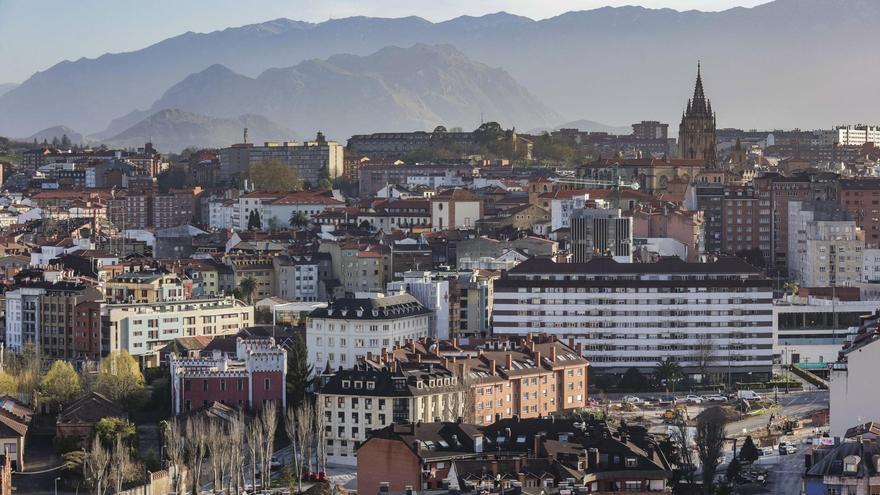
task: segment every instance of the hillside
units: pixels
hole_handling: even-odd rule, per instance
[[[262,116],[244,115],[233,118],[215,118],[174,109],[158,111],[122,132],[102,142],[117,147],[132,147],[141,146],[150,139],[156,148],[165,152],[178,152],[189,146],[208,147],[220,147],[241,141],[243,128],[248,128],[250,139],[256,142],[275,140],[290,140],[294,138],[289,131]]]

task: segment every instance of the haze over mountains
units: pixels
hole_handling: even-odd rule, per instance
[[[139,109],[165,109],[186,94],[204,96],[182,110],[211,114],[206,107],[211,101],[222,103],[217,111],[229,118],[246,113],[263,115],[308,137],[325,122],[350,122],[350,127],[325,128],[329,136],[344,140],[348,133],[375,130],[405,130],[395,126],[412,121],[412,127],[431,128],[431,119],[469,116],[476,97],[486,119],[523,128],[554,127],[564,120],[587,119],[621,125],[645,118],[675,123],[690,92],[697,59],[703,60],[705,85],[722,126],[827,127],[840,122],[873,121],[880,110],[880,100],[869,98],[880,69],[863,50],[843,48],[873,46],[875,27],[880,21],[880,2],[869,0],[777,0],[765,5],[713,13],[623,7],[574,12],[539,21],[502,13],[433,23],[416,17],[385,19],[355,17],[314,24],[283,19],[204,34],[186,33],[137,51],[61,63],[36,75],[0,97],[0,134],[23,136],[60,123],[90,134],[106,128],[111,121]],[[389,46],[410,47],[418,43],[455,45],[454,55],[438,56],[437,60],[453,59],[463,67],[486,64],[483,71],[445,69],[442,82],[419,81],[418,70],[408,71],[404,56],[396,67],[374,67],[377,58],[331,57],[338,54],[369,55]],[[334,88],[339,104],[327,110],[326,120],[300,124],[288,116],[280,119],[267,108],[249,108],[216,92],[226,89],[247,90],[279,87],[305,101],[286,102],[288,111],[303,111],[327,97],[318,90]],[[532,108],[502,107],[483,92],[489,81],[477,84],[467,76],[505,78],[489,67],[498,67],[526,89],[504,89],[513,103],[531,102]],[[395,100],[394,110],[375,116],[368,129],[359,127],[369,120],[341,102],[370,104],[366,96]],[[254,105],[276,105],[271,93],[248,100]],[[409,80],[389,87],[392,68]],[[216,82],[204,77],[206,69],[222,75]],[[149,114],[132,114],[128,125]],[[531,121],[551,118],[558,113],[556,122]],[[189,84],[200,80],[204,90]]]

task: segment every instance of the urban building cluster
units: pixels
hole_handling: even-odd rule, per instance
[[[393,132],[351,136],[345,146],[318,133],[314,141],[254,144],[247,141],[181,155],[165,155],[148,143],[138,150],[34,147],[3,167],[4,190],[0,196],[0,268],[3,350],[44,365],[62,360],[86,375],[124,353],[148,376],[162,376],[169,417],[255,415],[272,403],[283,409],[307,396],[320,416],[320,446],[329,463],[355,467],[362,494],[424,490],[548,493],[666,492],[672,490],[674,465],[656,432],[584,413],[605,390],[627,392],[625,383],[654,381],[663,366],[679,370],[657,386],[726,391],[776,382],[782,369],[807,374],[830,391],[832,443],[816,449],[805,475],[806,493],[874,493],[843,490],[864,472],[877,479],[877,427],[865,422],[880,419],[880,404],[872,394],[880,360],[880,129],[854,124],[815,131],[747,131],[719,128],[699,68],[692,97],[685,103],[677,137],[660,121],[641,121],[625,136],[563,128],[534,136],[487,123],[474,131]],[[129,420],[132,405],[91,390],[55,406],[57,436],[83,440],[104,416]],[[27,430],[40,399],[0,396],[0,466],[25,467]],[[269,165],[291,172],[298,182],[259,184],[253,170]],[[545,166],[547,142],[569,150],[577,160]]]

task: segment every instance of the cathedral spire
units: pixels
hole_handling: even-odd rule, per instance
[[[698,112],[703,114],[707,114],[709,113],[706,102],[701,75],[701,64],[698,60],[698,68],[693,97],[692,100],[692,108],[694,112]]]

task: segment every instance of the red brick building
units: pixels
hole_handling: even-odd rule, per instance
[[[840,181],[840,195],[839,199],[841,207],[852,213],[857,226],[863,230],[865,237],[865,248],[880,248],[880,178],[861,178],[859,179],[845,179]]]
[[[285,388],[287,363],[286,351],[276,344],[273,338],[242,339],[237,338],[235,355],[224,355],[219,349],[198,358],[170,356],[170,368],[173,410],[175,414],[182,414],[217,401],[230,406],[258,409],[269,400],[275,402],[283,409],[286,405],[286,392]]]
[[[730,254],[735,254],[746,251],[760,250],[765,260],[769,261],[772,247],[772,216],[770,199],[757,195],[752,187],[742,186],[727,186],[725,190],[725,195],[722,201],[722,252]]]
[[[102,301],[85,301],[76,305],[74,309],[74,326],[72,334],[73,340],[73,351],[78,358],[86,358],[90,360],[97,361],[101,359],[101,344],[102,339],[101,330],[102,326],[101,311]]]

